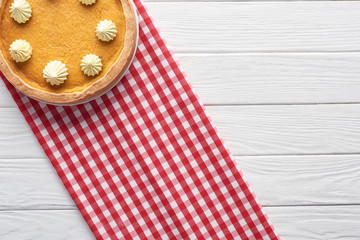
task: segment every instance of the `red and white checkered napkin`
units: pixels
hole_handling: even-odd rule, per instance
[[[5,80],[7,86],[34,133],[57,172],[97,239],[278,239],[277,235],[232,159],[202,105],[176,63],[143,6],[140,0],[135,0],[139,14],[140,32],[139,46],[134,62],[127,75],[114,89],[102,97],[86,104],[70,107],[59,107],[43,104],[29,98],[18,92]]]

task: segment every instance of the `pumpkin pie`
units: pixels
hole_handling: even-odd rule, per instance
[[[124,73],[132,61],[137,43],[137,23],[136,14],[131,0],[0,0],[0,70],[12,85],[27,95],[38,100],[54,104],[78,104],[92,99],[110,89]]]

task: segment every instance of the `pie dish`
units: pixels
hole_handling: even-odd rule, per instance
[[[13,86],[27,95],[38,100],[49,103],[65,105],[81,103],[93,99],[110,89],[124,73],[130,64],[136,49],[138,32],[136,14],[131,0],[98,0],[93,4],[89,5],[83,4],[78,0],[58,0],[54,1],[44,0],[26,0],[31,6],[32,13],[29,20],[21,24],[14,19],[9,11],[14,1],[10,0],[0,0],[0,70]],[[52,61],[63,63],[67,68],[66,81],[59,85],[49,84],[44,77],[44,70]],[[18,39],[24,40],[30,44],[32,49],[32,57],[23,62],[16,62],[9,51],[10,46]],[[117,27],[117,36],[110,41],[101,41],[95,32],[100,21],[111,20]],[[85,75],[83,67],[85,57],[100,56],[102,69],[90,75]]]

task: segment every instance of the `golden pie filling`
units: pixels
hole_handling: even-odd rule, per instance
[[[80,92],[91,85],[98,80],[101,80],[117,60],[123,49],[126,29],[126,21],[121,0],[97,0],[95,4],[87,6],[76,0],[27,0],[32,9],[32,14],[30,20],[25,23],[20,24],[11,18],[9,10],[14,0],[3,0],[0,12],[0,28],[1,50],[3,56],[13,72],[20,77],[22,81],[34,88],[51,93],[69,93]],[[47,64],[52,61],[59,61],[65,64],[69,74],[66,81],[62,84],[58,86],[49,84],[44,78],[43,71]],[[9,50],[10,44],[19,39],[27,41],[32,46],[32,55],[30,59],[24,62],[17,62],[12,59]],[[95,34],[95,30],[100,21],[106,20],[110,20],[117,26],[117,36],[111,41],[107,42],[99,40]],[[87,76],[81,69],[80,65],[83,58],[89,54],[93,54],[99,56],[103,65],[100,73],[94,76]]]

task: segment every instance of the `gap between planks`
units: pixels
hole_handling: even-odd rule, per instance
[[[315,156],[357,156],[357,154],[360,158],[360,152],[348,153],[338,153],[334,152],[336,153],[308,153],[280,154],[248,154],[244,155],[238,154],[232,154],[232,157],[236,158],[255,157],[283,157],[302,156],[310,156],[308,157]],[[31,157],[21,158],[23,157],[2,157],[0,154],[0,161],[3,160],[48,160],[47,158]]]
[[[353,204],[311,204],[305,205],[307,204],[297,205],[262,205],[263,208],[300,208],[305,207],[303,208],[312,207],[355,207],[360,206],[360,204],[355,203]],[[78,208],[74,205],[73,207],[59,208],[16,208],[0,209],[0,213],[3,212],[23,212],[42,211],[50,211],[48,212],[55,211],[74,211],[74,210],[78,211]]]
[[[253,2],[259,2],[257,3],[266,2],[275,2],[273,3],[280,2],[309,2],[318,1],[316,2],[323,1],[321,2],[345,1],[343,0],[144,0],[145,3],[158,3],[156,2],[163,3],[184,3],[188,2],[197,3],[207,2],[224,3],[230,3]],[[360,0],[346,0],[350,2],[355,2]]]
[[[356,206],[360,206],[360,203],[348,203],[350,204],[344,203],[346,204],[286,204],[276,205],[266,204],[262,204],[262,207],[267,208],[271,208],[292,207],[333,207],[340,206],[338,207],[345,206],[349,206],[347,207]],[[78,210],[78,209],[75,205],[73,206],[67,206],[63,208],[58,208],[60,207],[54,208],[49,207],[45,208],[36,208],[32,207],[26,208],[11,208],[1,209],[0,207],[0,212],[6,212],[10,211],[14,212],[31,211],[67,211]]]
[[[328,103],[273,103],[265,104],[267,103],[261,104],[215,104],[204,104],[205,107],[240,107],[244,106],[244,107],[248,106],[252,107],[250,106],[305,106],[324,105],[360,105],[360,102],[332,102]],[[0,109],[7,109],[11,110],[14,109],[18,109],[18,107],[16,106],[10,107],[12,106],[0,106]]]

